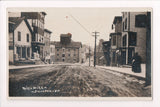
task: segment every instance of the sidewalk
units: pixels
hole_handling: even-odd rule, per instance
[[[50,66],[52,64],[42,64],[40,65],[30,65],[18,66],[10,65],[9,67],[10,71],[12,69],[19,69],[28,68],[41,67],[46,66]]]
[[[146,65],[147,64],[141,64],[141,73],[134,73],[132,70],[132,68],[124,67],[120,67],[106,66],[97,66],[97,67],[109,70],[121,73],[127,74],[138,77],[145,79],[146,67],[145,69]]]

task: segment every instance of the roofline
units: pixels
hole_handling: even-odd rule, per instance
[[[120,19],[122,22],[122,16],[115,16],[113,22],[114,25],[117,21],[117,19]]]

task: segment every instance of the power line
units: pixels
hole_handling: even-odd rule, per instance
[[[69,14],[72,18],[74,20],[87,32],[88,32],[90,36],[92,34],[79,22],[74,16],[69,13]]]

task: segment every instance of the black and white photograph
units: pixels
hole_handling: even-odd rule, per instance
[[[106,98],[117,98],[121,97],[134,98],[148,98],[152,99],[152,65],[151,48],[152,40],[151,42],[152,34],[152,8],[103,8],[89,7],[91,8],[83,7],[84,8],[76,7],[42,8],[19,8],[13,7],[11,8],[7,8],[7,27],[8,59],[8,98],[17,97],[35,97],[39,98],[44,97],[52,97],[56,98],[61,97],[66,97],[70,98],[72,97],[83,98],[87,97]]]

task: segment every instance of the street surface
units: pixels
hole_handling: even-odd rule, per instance
[[[131,97],[150,97],[151,95],[151,88],[147,88],[147,89],[144,88],[145,82],[144,80],[141,80],[135,77],[132,77],[128,75],[119,73],[96,67],[97,68],[87,66],[83,66],[78,64],[67,64],[69,65],[61,64],[63,65],[58,64],[60,65],[45,66],[32,68],[19,69],[15,70],[13,69],[9,71],[9,96],[46,96],[63,96],[72,97],[76,96],[81,97]]]

